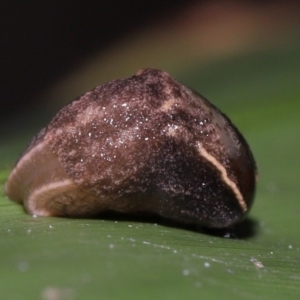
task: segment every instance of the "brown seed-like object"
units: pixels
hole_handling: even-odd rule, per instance
[[[133,214],[142,213],[156,214],[175,221],[198,224],[211,227],[226,227],[241,219],[249,211],[254,196],[256,168],[252,154],[245,140],[229,119],[203,97],[179,83],[162,70],[144,69],[128,79],[112,81],[97,87],[64,107],[53,119],[47,127],[37,134],[12,171],[6,184],[6,192],[9,198],[23,204],[30,214],[43,216],[92,217],[111,211]]]

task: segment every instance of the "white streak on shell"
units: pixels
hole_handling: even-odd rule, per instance
[[[43,199],[38,199],[37,195],[42,195],[50,187],[54,184],[59,182],[64,186],[68,180],[70,185],[72,180],[69,180],[65,172],[62,168],[56,156],[51,152],[49,144],[51,141],[46,139],[35,146],[21,158],[11,173],[5,187],[6,192],[12,200],[19,202],[24,202],[24,204],[28,209],[30,213],[38,215],[50,215],[46,212],[39,213],[41,212],[32,209],[32,201],[38,201],[40,207],[44,207]],[[72,183],[74,188],[75,188],[74,183]],[[47,192],[51,194],[51,191]],[[45,195],[41,198],[45,198]]]
[[[49,210],[43,208],[47,207],[47,202],[51,199],[57,195],[64,194],[62,193],[69,194],[77,188],[71,179],[66,179],[65,180],[54,182],[41,186],[33,191],[28,197],[27,208],[30,213],[41,216],[52,216]]]
[[[197,142],[196,145],[199,154],[212,164],[214,165],[216,169],[220,172],[221,177],[223,181],[232,191],[235,195],[238,202],[243,211],[246,212],[247,210],[247,205],[240,191],[235,182],[230,179],[224,166],[213,156],[207,152],[200,142]]]

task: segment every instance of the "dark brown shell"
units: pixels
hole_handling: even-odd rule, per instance
[[[245,140],[229,119],[203,97],[179,83],[162,70],[146,69],[127,79],[112,81],[97,87],[64,107],[53,119],[48,126],[35,137],[14,168],[6,184],[6,193],[11,199],[24,204],[29,213],[34,215],[84,217],[97,216],[106,211],[115,211],[125,213],[153,213],[179,222],[192,223],[213,227],[223,227],[228,226],[239,220],[248,212],[254,198],[256,168],[252,154]]]

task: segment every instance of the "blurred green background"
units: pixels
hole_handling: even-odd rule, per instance
[[[114,10],[110,11],[110,39],[103,39],[104,44],[91,44],[92,50],[71,55],[67,64],[59,64],[62,57],[50,56],[48,63],[51,76],[47,73],[48,67],[43,68],[50,39],[36,45],[45,56],[30,57],[21,71],[17,65],[11,65],[18,77],[3,88],[4,92],[14,89],[12,103],[6,96],[1,99],[0,158],[0,276],[0,296],[4,299],[183,299],[298,299],[300,292],[300,188],[299,181],[300,115],[300,43],[298,39],[300,31],[300,4],[292,1],[188,1],[183,4],[179,1],[165,7],[153,2],[154,7],[142,10],[134,1],[129,1],[132,12],[132,25],[120,32],[123,20],[118,28],[118,17],[123,13],[130,17],[130,12],[116,1]],[[25,214],[22,207],[9,201],[3,193],[3,186],[15,160],[34,134],[66,103],[97,85],[115,78],[129,77],[143,67],[160,68],[168,72],[181,82],[200,92],[230,117],[244,135],[253,150],[259,170],[259,180],[255,202],[248,219],[235,228],[236,239],[228,238],[229,232],[199,231],[163,223],[158,220],[124,219],[75,220],[52,218],[33,218]],[[63,28],[59,46],[54,44],[48,53],[64,53],[76,38],[76,32],[68,33],[73,23],[54,5],[45,10],[60,11],[58,22]],[[48,24],[41,15],[36,15],[27,7],[34,24]],[[18,90],[18,83],[29,82],[30,88]],[[26,29],[36,34],[34,41],[42,38],[28,25]],[[99,26],[96,17],[90,23],[91,27]],[[70,9],[75,13],[78,0]],[[25,98],[17,98],[21,91]],[[85,12],[87,21],[92,16]],[[48,31],[58,29],[48,26]],[[64,41],[70,45],[64,49]],[[101,24],[108,22],[108,16]],[[93,38],[98,32],[94,29]],[[35,80],[39,77],[46,80]]]

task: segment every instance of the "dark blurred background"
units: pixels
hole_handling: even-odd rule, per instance
[[[298,39],[300,8],[298,1],[203,1],[185,0],[161,1],[113,0],[91,1],[69,0],[61,1],[0,1],[0,35],[1,39],[0,56],[1,65],[0,102],[0,119],[2,124],[7,119],[42,107],[49,108],[49,102],[59,102],[54,107],[61,107],[63,102],[69,101],[96,85],[116,77],[129,76],[139,68],[148,67],[166,68],[175,73],[185,63],[191,64],[195,61],[206,61],[255,49],[284,44],[287,38]],[[74,90],[66,95],[61,91],[65,89]],[[85,84],[83,78],[91,84]]]
[[[185,7],[192,1],[183,0],[169,1],[127,1],[119,0],[85,1],[79,0],[57,1],[0,1],[0,30],[1,42],[0,53],[2,77],[1,82],[1,98],[0,107],[1,117],[29,109],[33,105],[37,95],[44,89],[48,87],[54,82],[56,77],[69,71],[79,62],[98,51],[108,47],[120,39],[139,31],[143,28],[151,26],[158,22],[164,22]]]

